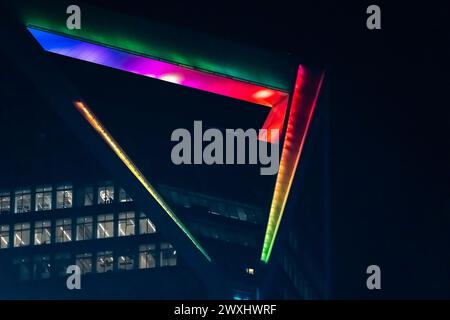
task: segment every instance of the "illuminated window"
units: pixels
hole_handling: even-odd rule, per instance
[[[15,193],[15,213],[22,213],[31,211],[31,191],[28,187],[28,189],[24,189],[16,190]]]
[[[148,219],[145,213],[140,213],[139,226],[139,233],[142,234],[148,234],[155,233],[156,231],[156,229],[154,225],[149,218]]]
[[[51,221],[37,221],[35,223],[34,244],[36,245],[47,244],[51,243]]]
[[[8,192],[0,192],[0,213],[5,212],[9,212],[10,210],[10,193]]]
[[[134,200],[126,193],[126,191],[122,188],[120,188],[119,193],[119,202],[130,202]]]
[[[93,187],[84,187],[82,191],[83,197],[82,201],[84,206],[90,206],[94,204],[94,192]]]
[[[134,260],[132,256],[130,255],[120,255],[118,258],[118,269],[119,271],[128,270],[133,270],[134,268]]]
[[[60,243],[72,241],[72,220],[70,219],[58,219],[60,220],[56,220],[56,226],[55,241],[56,243]]]
[[[80,268],[81,274],[91,273],[93,264],[92,263],[92,254],[90,253],[82,253],[84,254],[80,254],[76,255],[76,265]]]
[[[113,202],[114,200],[114,186],[112,182],[107,182],[99,186],[98,193],[98,203],[101,204],[108,204]]]
[[[134,235],[135,233],[135,221],[134,223],[135,213],[133,212],[128,212],[124,213],[119,213],[118,227],[119,237],[121,236],[125,236]]]
[[[34,258],[34,263],[33,270],[34,278],[37,279],[46,279],[50,278],[50,267],[51,269],[50,261],[50,257],[47,255],[40,255],[35,257]]]
[[[177,264],[177,260],[176,251],[171,244],[167,243],[161,243],[160,252],[160,263],[161,267],[170,266],[174,266]]]
[[[0,249],[4,249],[9,247],[9,225],[1,225],[0,228]]]
[[[155,268],[156,266],[156,254],[155,245],[153,244],[147,244],[145,245],[140,245],[139,250],[139,269]]]
[[[112,251],[106,251],[102,252],[98,252],[97,256],[96,269],[97,273],[102,273],[106,272],[113,271],[113,255]]]
[[[61,185],[57,187],[56,198],[56,207],[57,209],[66,208],[72,208],[73,194],[73,189],[72,185]]]
[[[114,235],[114,219],[112,214],[109,214],[105,215],[99,215],[98,217],[97,230],[97,238],[99,239],[113,237]]]
[[[52,208],[52,187],[50,186],[42,186],[36,188],[35,200],[35,210],[38,211],[42,211],[51,210]]]
[[[246,273],[250,275],[254,275],[255,273],[255,269],[253,268],[248,267],[247,269],[246,267]]]
[[[92,217],[79,217],[81,218],[77,218],[76,235],[76,239],[77,241],[84,240],[89,240],[93,238],[93,221]]]
[[[28,246],[30,243],[30,223],[19,223],[14,225],[14,247]]]

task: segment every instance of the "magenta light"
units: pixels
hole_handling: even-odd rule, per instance
[[[205,71],[195,70],[191,68],[152,58],[138,55],[130,52],[105,46],[34,28],[28,27],[29,31],[46,51],[81,60],[157,79],[237,99],[273,108],[262,128],[267,129],[278,128],[281,133],[289,93],[265,87],[252,83],[215,74]]]

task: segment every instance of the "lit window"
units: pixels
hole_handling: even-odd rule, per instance
[[[141,213],[140,215],[139,224],[139,233],[142,234],[146,234],[155,233],[156,231],[156,229],[154,225],[149,218],[148,219],[145,213]]]
[[[97,257],[96,270],[98,273],[102,273],[110,271],[114,270],[113,269],[113,256],[112,251],[105,251],[103,252],[98,252]]]
[[[85,206],[90,206],[94,204],[94,192],[93,187],[85,187],[83,191],[84,195],[83,204]]]
[[[122,255],[118,257],[118,269],[119,271],[124,270],[133,270],[134,268],[134,260],[132,256],[128,255]]]
[[[36,279],[46,279],[50,278],[50,266],[51,268],[50,261],[50,257],[47,255],[39,255],[34,258],[34,266],[33,271],[35,280]]]
[[[140,245],[139,250],[139,269],[155,268],[156,266],[156,254],[155,245],[153,244],[147,244],[145,245]]]
[[[36,188],[35,200],[35,210],[38,211],[42,211],[51,210],[52,208],[52,187],[50,186],[42,186]]]
[[[133,212],[128,212],[124,213],[119,213],[118,229],[119,235],[120,236],[125,236],[134,235],[135,233],[135,221],[134,223],[135,213]]]
[[[0,228],[0,249],[4,249],[9,247],[9,225],[1,225]]]
[[[67,242],[72,241],[72,220],[70,219],[58,219],[60,220],[56,220],[56,225],[55,242],[58,243]]]
[[[47,244],[51,243],[51,221],[37,221],[35,223],[34,244],[36,245]]]
[[[73,189],[72,185],[61,185],[57,187],[56,198],[56,208],[59,209],[66,208],[70,208],[72,207],[73,193]]]
[[[114,220],[112,214],[109,214],[105,215],[99,215],[98,217],[97,230],[97,238],[99,239],[113,237],[114,235],[114,228],[113,224]]]
[[[90,253],[83,253],[85,254],[80,254],[76,255],[76,265],[80,268],[81,274],[91,273],[92,271],[92,254]]]
[[[89,240],[93,238],[93,222],[92,217],[79,217],[81,218],[77,218],[76,235],[76,239],[77,241],[84,240]]]
[[[161,267],[170,266],[175,266],[177,263],[176,251],[171,244],[167,243],[161,243],[160,258]]]
[[[31,211],[31,190],[29,189],[19,189],[21,190],[16,190],[15,195],[15,213],[22,213]]]
[[[247,269],[246,267],[246,273],[250,275],[254,275],[255,273],[255,272],[254,268],[252,268],[248,267]]]
[[[9,212],[10,210],[10,193],[8,192],[0,192],[0,213],[5,212]]]
[[[114,200],[114,186],[112,182],[108,182],[104,184],[99,186],[98,193],[98,203],[101,204],[108,204],[113,202]]]
[[[30,223],[19,223],[14,225],[14,247],[28,246],[30,243]]]
[[[130,202],[134,200],[126,193],[126,191],[122,188],[120,188],[119,193],[119,202]]]

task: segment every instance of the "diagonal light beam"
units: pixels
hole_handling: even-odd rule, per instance
[[[175,214],[146,178],[143,174],[127,155],[126,153],[89,108],[86,104],[80,101],[75,101],[74,105],[76,108],[94,129],[102,138],[113,151],[131,172],[170,217],[192,242],[210,263],[211,262],[211,258],[196,239],[194,237],[187,228]]]
[[[289,194],[309,127],[315,107],[316,102],[323,78],[323,74],[316,74],[300,65],[298,71],[286,131],[286,135],[283,146],[279,169],[277,177],[268,220],[261,256],[261,261],[267,263],[270,257]]]

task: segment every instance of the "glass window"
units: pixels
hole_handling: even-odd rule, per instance
[[[98,217],[97,230],[97,238],[99,239],[113,237],[114,235],[114,228],[113,223],[114,225],[114,219],[112,214],[108,214],[106,215],[99,215]]]
[[[51,221],[37,221],[35,223],[34,244],[36,245],[47,244],[51,243]]]
[[[161,243],[160,259],[161,263],[161,267],[170,266],[175,266],[177,263],[176,251],[171,244],[167,243]]]
[[[31,191],[28,187],[28,189],[24,189],[16,190],[15,193],[15,213],[22,213],[31,211]]]
[[[105,251],[101,252],[98,252],[97,257],[96,269],[98,273],[102,273],[110,271],[113,271],[113,255],[112,251]]]
[[[81,218],[77,218],[76,235],[76,239],[77,241],[84,240],[89,240],[93,238],[93,221],[92,217],[79,217]]]
[[[153,244],[146,244],[144,245],[140,245],[139,250],[139,269],[155,268],[156,266],[156,254],[155,245]]]
[[[0,228],[0,249],[4,249],[9,247],[9,225],[1,225]]]
[[[20,280],[30,280],[31,276],[31,271],[29,258],[14,258],[13,263],[17,278]]]
[[[38,211],[42,211],[51,210],[52,208],[52,187],[50,186],[41,186],[36,188],[35,200],[35,210]]]
[[[98,193],[98,203],[101,204],[105,204],[112,203],[114,200],[114,186],[112,182],[107,182],[99,186]]]
[[[50,266],[51,268],[50,261],[50,257],[47,255],[40,255],[34,257],[34,264],[33,268],[34,278],[37,279],[46,279],[50,278]]]
[[[30,223],[19,223],[14,225],[14,247],[17,247],[26,246],[30,244]]]
[[[120,188],[119,193],[119,202],[130,202],[134,200],[126,193],[126,191],[122,188]]]
[[[245,270],[247,274],[252,275],[256,274],[255,273],[255,269],[250,267],[247,267]]]
[[[80,206],[92,206],[94,203],[94,192],[93,187],[88,186],[88,187],[81,188],[79,194],[79,201],[78,201]]]
[[[67,268],[71,265],[73,264],[71,254],[69,253],[57,253],[54,258],[55,268],[56,274],[60,276],[67,276]]]
[[[155,233],[156,231],[156,229],[154,225],[149,218],[148,219],[145,213],[140,213],[139,226],[139,233],[142,234],[146,234]]]
[[[76,265],[80,268],[81,274],[91,273],[92,271],[92,254],[90,253],[82,253],[84,254],[80,254],[76,255]]]
[[[133,212],[127,212],[123,213],[119,213],[119,219],[118,224],[119,236],[125,236],[134,235],[135,233],[135,221],[134,223],[135,213]]]
[[[60,220],[56,220],[56,225],[55,242],[57,243],[68,242],[72,240],[72,220],[70,219],[58,219]]]
[[[246,211],[243,208],[239,207],[236,209],[238,214],[239,219],[243,221],[247,221],[248,219]]]
[[[72,185],[68,184],[66,185],[61,185],[57,187],[56,196],[56,207],[57,209],[66,208],[70,208],[72,207],[73,195],[73,189]]]
[[[118,258],[118,269],[119,271],[126,270],[133,270],[134,268],[134,258],[130,255],[120,255]]]
[[[5,212],[9,212],[10,210],[10,193],[8,192],[0,192],[0,213]]]

